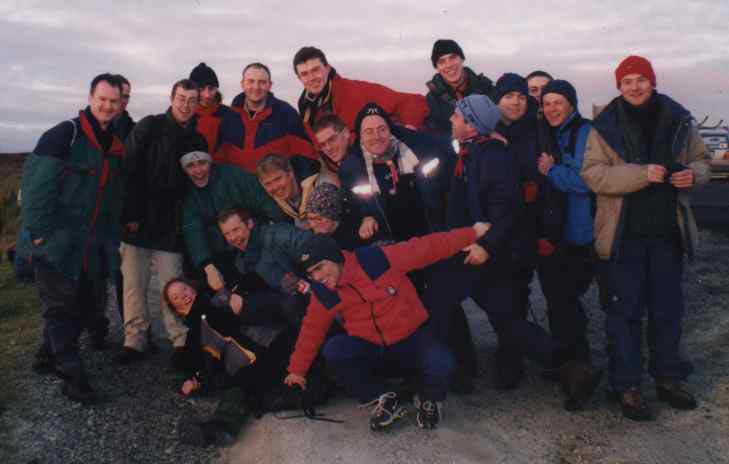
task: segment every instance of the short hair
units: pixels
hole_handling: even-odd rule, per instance
[[[333,113],[326,113],[314,123],[312,129],[315,134],[324,129],[330,128],[337,132],[341,131],[347,127],[345,122],[337,115]]]
[[[131,87],[131,84],[129,80],[124,76],[120,74],[116,74],[115,76],[121,83]]]
[[[177,283],[181,283],[189,286],[193,288],[194,290],[199,291],[200,286],[198,282],[181,277],[176,277],[169,280],[164,286],[162,290],[162,295],[164,300],[167,304],[169,308],[176,312],[176,310],[174,307],[168,294],[169,289],[173,284]]]
[[[259,160],[256,164],[256,173],[259,178],[263,174],[274,171],[292,172],[293,168],[288,158],[277,154],[268,154]]]
[[[535,70],[528,74],[525,78],[527,81],[535,77],[542,77],[546,78],[550,80],[554,80],[553,76],[545,71],[539,70]]]
[[[178,81],[173,85],[171,95],[172,99],[176,94],[176,92],[179,86],[184,90],[194,90],[199,93],[200,88],[198,84],[194,81],[186,78],[187,79],[182,79]]]
[[[243,208],[238,206],[234,206],[223,209],[219,212],[216,218],[218,224],[221,224],[225,222],[229,219],[234,216],[238,216],[242,222],[246,222],[253,217],[249,210]]]
[[[296,75],[298,75],[296,68],[297,65],[305,62],[312,59],[320,59],[322,63],[326,66],[328,65],[327,59],[322,50],[312,46],[306,46],[299,49],[295,55],[293,59],[293,68]]]
[[[266,72],[268,76],[269,82],[271,79],[271,74],[270,70],[267,66],[262,63],[258,62],[254,62],[249,64],[245,66],[242,72],[242,76],[244,76],[247,70],[252,68],[255,69],[260,69]]]
[[[107,82],[110,86],[118,88],[120,94],[123,92],[122,83],[119,79],[118,76],[110,73],[102,73],[93,78],[90,85],[90,95],[94,94],[96,88],[100,82]]]

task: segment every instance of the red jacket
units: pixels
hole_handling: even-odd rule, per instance
[[[206,139],[208,146],[208,153],[213,154],[216,148],[219,127],[226,112],[231,111],[228,107],[222,104],[218,104],[212,108],[205,108],[198,106],[196,112],[197,118],[196,130]]]
[[[388,246],[360,248],[354,252],[342,251],[345,260],[339,283],[334,292],[317,283],[312,284],[312,294],[297,342],[288,367],[289,372],[304,376],[315,358],[331,324],[338,314],[348,335],[358,337],[378,345],[391,345],[408,337],[428,319],[428,313],[419,298],[415,288],[406,274],[415,269],[420,269],[453,255],[476,240],[474,228],[467,227],[429,235]]]
[[[218,146],[213,158],[216,162],[236,165],[251,173],[255,173],[256,162],[268,154],[277,154],[287,157],[301,155],[314,159],[318,159],[311,141],[309,139],[298,114],[295,109],[285,102],[276,98],[271,94],[267,97],[266,107],[252,118],[244,108],[245,94],[240,94],[234,101],[231,111],[224,117],[219,131]]]
[[[399,92],[382,85],[370,82],[344,78],[336,74],[332,80],[332,102],[333,112],[343,120],[349,129],[353,131],[356,117],[361,108],[370,102],[375,102],[389,114],[395,122],[401,125],[411,125],[418,129],[422,127],[429,112],[427,101],[423,95],[411,93]],[[311,129],[312,121],[306,123],[308,133],[312,140],[316,140]]]

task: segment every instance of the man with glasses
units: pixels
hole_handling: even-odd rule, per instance
[[[154,262],[160,281],[165,282],[182,274],[182,252],[183,242],[181,232],[182,203],[187,187],[187,178],[180,165],[180,158],[188,152],[207,150],[207,142],[196,130],[195,112],[199,97],[198,85],[187,78],[174,83],[170,99],[171,104],[166,113],[144,117],[134,128],[126,141],[127,155],[124,161],[126,184],[122,220],[124,226],[121,249],[122,261],[121,269],[124,283],[124,346],[116,361],[125,364],[142,359],[147,346],[150,321],[147,303],[147,291],[151,275],[151,266]],[[186,329],[160,297],[162,318],[169,338],[175,348],[180,350],[185,346]],[[176,350],[175,363],[181,359]]]
[[[329,114],[324,116],[315,123],[313,128],[321,153],[321,161],[328,170],[334,173],[338,172],[339,168],[349,152],[350,132],[343,120],[334,114]]]

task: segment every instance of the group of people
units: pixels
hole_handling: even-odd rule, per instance
[[[687,109],[657,90],[656,75],[648,59],[629,55],[614,70],[618,94],[592,121],[580,115],[575,87],[540,70],[525,76],[506,72],[495,82],[465,66],[465,54],[456,41],[442,38],[433,44],[431,59],[435,72],[423,96],[341,76],[317,47],[303,47],[293,57],[293,70],[304,87],[296,109],[273,95],[271,70],[263,63],[252,63],[243,68],[240,94],[224,106],[216,72],[203,62],[172,86],[168,111],[133,122],[126,110],[132,86],[122,75],[102,74],[92,80],[86,109],[44,133],[24,166],[18,256],[32,261],[46,326],[34,369],[63,377],[62,393],[72,400],[88,403],[96,399],[78,351],[79,335],[87,329],[93,348],[104,349],[108,328],[104,299],[107,279],[116,284],[124,325],[124,344],[114,361],[123,365],[143,361],[153,347],[147,298],[153,266],[162,284],[160,315],[174,351],[172,365],[191,373],[181,388],[186,396],[213,387],[221,374],[254,410],[269,392],[284,385],[306,392],[330,378],[372,410],[370,428],[385,429],[403,416],[406,392],[412,392],[419,427],[436,428],[447,392],[471,393],[478,372],[476,351],[462,301],[470,296],[487,314],[498,340],[491,372],[495,389],[515,390],[523,379],[526,358],[542,364],[544,379],[561,382],[567,411],[581,410],[599,384],[603,372],[593,365],[582,296],[596,279],[606,320],[609,387],[628,419],[651,420],[654,416],[643,394],[642,318],[648,314],[649,373],[655,378],[656,397],[677,409],[695,409],[697,400],[681,384],[692,368],[679,352],[684,302],[681,283],[684,255],[693,255],[698,235],[688,200],[692,187],[709,180],[705,148]],[[530,285],[536,273],[546,300],[549,331],[529,319]],[[235,430],[213,419],[199,429],[203,444]],[[393,378],[404,378],[404,388],[394,387]]]

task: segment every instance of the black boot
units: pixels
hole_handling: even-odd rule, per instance
[[[655,420],[655,418],[652,411],[648,405],[639,389],[635,388],[631,388],[622,392],[615,392],[610,395],[620,403],[623,416],[631,420],[642,422]]]
[[[40,375],[56,374],[55,364],[53,355],[50,352],[45,346],[46,345],[41,345],[35,355],[34,360],[31,367],[34,372]]]
[[[503,349],[499,349],[496,353],[494,362],[493,383],[494,387],[498,390],[507,391],[516,389],[521,382],[524,376],[524,363],[521,356],[506,353]]]
[[[697,408],[697,402],[694,396],[683,388],[682,387],[679,382],[669,379],[658,379],[656,382],[656,387],[657,399],[660,401],[667,402],[672,408],[680,410],[692,410]]]
[[[84,373],[81,373],[66,380],[63,385],[61,390],[62,394],[72,401],[78,402],[85,405],[93,404],[98,402],[98,397],[95,392],[91,387]]]
[[[564,404],[564,409],[571,412],[582,410],[585,404],[593,394],[599,384],[603,374],[602,370],[595,370],[589,364],[579,361],[569,361],[560,367],[560,382],[566,397]]]

